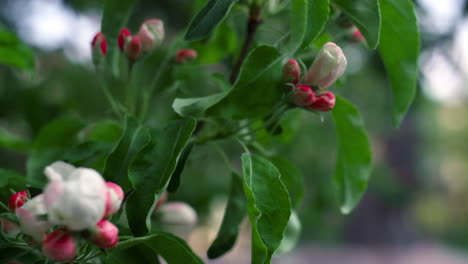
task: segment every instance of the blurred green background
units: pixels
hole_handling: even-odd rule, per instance
[[[390,115],[391,99],[384,68],[377,53],[345,38],[335,39],[343,48],[349,63],[345,79],[337,84],[335,89],[358,106],[362,113],[372,142],[374,153],[374,168],[367,192],[357,209],[349,215],[341,216],[331,177],[335,154],[335,140],[332,121],[329,115],[319,116],[301,111],[291,111],[283,121],[283,133],[269,141],[263,140],[264,146],[297,165],[303,174],[306,188],[299,214],[302,224],[302,233],[299,249],[292,252],[290,258],[278,259],[276,263],[309,263],[293,256],[300,256],[303,248],[311,247],[340,248],[397,248],[431,244],[434,250],[448,247],[457,249],[456,254],[468,254],[468,137],[467,100],[468,52],[465,47],[468,40],[467,6],[464,0],[439,1],[435,0],[416,1],[423,43],[420,59],[420,79],[417,97],[400,130],[392,128]],[[0,167],[25,172],[26,153],[13,150],[6,143],[17,136],[19,144],[34,138],[42,126],[55,118],[67,115],[78,116],[89,121],[98,120],[109,114],[110,110],[98,85],[91,62],[90,40],[100,27],[101,2],[93,0],[1,0],[0,5],[0,28],[15,32],[20,40],[33,50],[33,55],[25,46],[22,54],[23,62],[14,67],[0,65]],[[154,100],[151,114],[160,120],[174,115],[170,106],[174,90],[185,96],[205,95],[214,92],[211,82],[201,79],[209,73],[228,74],[223,64],[232,63],[233,57],[225,55],[236,50],[241,46],[246,11],[235,7],[231,14],[207,42],[190,44],[199,52],[198,64],[177,67],[171,76],[180,82],[159,88],[167,92]],[[200,216],[200,227],[192,234],[196,242],[195,250],[203,251],[214,237],[228,190],[229,172],[215,147],[209,144],[194,149],[182,178],[182,185],[178,192],[169,196],[170,200],[183,200],[195,207]],[[169,41],[184,31],[195,11],[205,1],[177,0],[141,0],[129,21],[129,27],[134,33],[144,19],[156,17],[164,20]],[[274,10],[273,4],[259,32],[257,43],[271,44],[288,29],[281,23],[288,12]],[[239,165],[239,148],[229,142],[223,142],[233,163]],[[336,33],[337,25],[328,25],[329,32]],[[303,60],[310,64],[312,57],[305,56]],[[331,260],[316,263],[342,263]]]

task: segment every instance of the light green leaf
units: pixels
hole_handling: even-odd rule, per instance
[[[278,249],[276,253],[278,254],[282,254],[290,252],[296,245],[299,240],[301,234],[302,226],[299,218],[296,212],[292,211],[288,224],[283,236],[284,236],[279,248]]]
[[[285,186],[281,180],[281,176],[277,168],[269,161],[256,155],[245,153],[242,156],[242,160],[244,187],[244,191],[247,201],[247,208],[248,214],[252,227],[252,264],[263,264],[270,263],[274,251],[279,247],[291,213],[291,206],[289,196]]]
[[[297,208],[302,200],[304,193],[304,184],[303,175],[301,171],[288,160],[278,156],[269,159],[274,164],[281,174],[281,178],[283,182],[287,188],[291,201],[292,207]]]
[[[168,192],[176,192],[180,184],[181,178],[182,173],[185,167],[187,161],[193,148],[194,144],[189,142],[184,148],[177,162],[177,165],[172,176],[169,184],[167,188]]]
[[[227,91],[219,93],[208,96],[195,98],[176,98],[173,103],[172,107],[176,113],[183,117],[201,117],[205,112],[209,108],[216,104],[226,96],[231,91]]]
[[[232,174],[229,198],[221,226],[219,230],[216,238],[208,250],[207,256],[211,259],[218,258],[230,250],[231,250],[235,243],[239,232],[239,226],[246,215],[246,201],[243,190],[243,183],[241,177],[236,174]]]
[[[343,11],[353,22],[358,28],[364,36],[370,48],[375,49],[379,43],[379,40],[381,32],[381,21],[379,5],[379,0],[355,0],[351,1],[347,0],[334,0],[335,4],[339,6]]]
[[[7,30],[7,29],[0,25],[0,64],[4,64],[22,69],[33,70],[34,68],[34,55],[31,49],[21,42],[21,41],[14,33]]]
[[[328,20],[330,9],[330,5],[329,0],[307,0],[306,3],[307,3],[306,8],[307,12],[306,19],[306,31],[300,48],[305,48],[321,33],[325,26]]]
[[[191,22],[185,36],[185,40],[191,41],[195,40],[199,40],[205,37],[226,17],[236,0],[209,0],[203,7],[196,16]]]
[[[332,114],[335,124],[338,151],[337,156],[336,166],[334,174],[334,180],[337,185],[340,194],[341,206],[341,211],[346,214],[350,212],[358,203],[366,189],[371,172],[371,165],[372,161],[371,146],[365,130],[363,121],[359,112],[351,103],[342,98],[336,97],[336,107],[332,110]]]
[[[160,196],[166,189],[168,185],[182,151],[188,142],[195,127],[196,122],[192,119],[172,121],[166,128],[152,131],[151,141],[136,157],[132,162],[129,169],[129,178],[132,184],[134,191],[129,197],[127,202],[126,209],[129,225],[132,233],[138,236],[146,235],[151,229],[151,223],[149,218],[152,214],[154,206]]]
[[[103,174],[103,175],[106,180],[114,182],[120,185],[124,191],[129,191],[132,187],[130,180],[128,178],[128,169],[132,160],[145,146],[149,144],[151,138],[150,133],[148,128],[140,125],[133,117],[127,117],[124,130],[122,137],[114,150],[110,154],[107,159]]]
[[[381,55],[390,79],[393,93],[393,122],[394,126],[399,126],[404,116],[408,110],[413,100],[416,93],[416,87],[418,75],[418,59],[420,44],[418,25],[412,2],[408,0],[379,0],[382,18],[382,24],[380,40],[380,44],[378,49]]]

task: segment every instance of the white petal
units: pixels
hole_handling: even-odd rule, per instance
[[[64,181],[68,179],[68,178],[76,168],[72,165],[62,161],[57,161],[45,168],[44,172],[50,181],[51,180]]]

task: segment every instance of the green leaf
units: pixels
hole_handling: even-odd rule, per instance
[[[408,0],[379,0],[382,18],[382,23],[379,50],[389,76],[393,94],[393,125],[398,127],[410,106],[416,93],[416,87],[418,75],[418,59],[420,44],[418,25],[412,2]]]
[[[135,0],[104,0],[103,13],[101,25],[101,31],[105,34],[108,46],[108,53],[106,57],[111,67],[113,73],[117,76],[119,68],[119,58],[121,53],[118,48],[117,41],[117,37],[120,31],[126,24],[129,18],[132,11]]]
[[[274,164],[281,174],[281,178],[283,182],[287,188],[291,201],[292,207],[297,208],[302,200],[304,193],[304,183],[303,176],[302,172],[289,161],[288,160],[278,156],[269,159]]]
[[[226,17],[234,3],[237,1],[233,0],[209,0],[203,7],[196,16],[191,22],[185,36],[185,40],[191,41],[196,40],[200,40],[206,36]]]
[[[22,69],[34,70],[34,55],[31,49],[21,42],[21,40],[13,33],[9,31],[0,25],[0,64],[4,64]]]
[[[20,191],[26,189],[26,177],[23,175],[15,171],[6,169],[0,169],[0,188],[7,187]]]
[[[180,181],[181,175],[185,167],[185,165],[191,152],[193,147],[193,143],[188,143],[184,148],[177,162],[177,165],[172,176],[168,186],[167,189],[170,192],[176,192],[180,184]]]
[[[292,24],[291,37],[292,45],[297,48],[305,48],[321,33],[325,26],[329,15],[329,0],[295,0],[291,2],[291,14]]]
[[[113,143],[120,139],[122,135],[122,129],[120,125],[120,124],[115,121],[111,120],[105,120],[93,124],[90,128],[88,135],[87,134],[88,139],[102,142]]]
[[[173,103],[172,107],[176,113],[183,117],[200,117],[204,115],[205,111],[211,107],[216,104],[226,96],[231,91],[227,91],[219,93],[208,96],[195,98],[176,98]]]
[[[266,46],[261,46],[251,51],[248,55],[241,68],[239,77],[228,95],[221,100],[207,111],[208,115],[212,114],[217,116],[221,116],[227,119],[238,119],[262,117],[269,113],[274,105],[281,99],[283,85],[282,76],[282,55],[274,48]]]
[[[350,212],[358,203],[365,191],[371,172],[371,165],[372,161],[371,146],[364,127],[364,123],[358,110],[349,102],[342,98],[337,97],[335,107],[332,111],[332,115],[335,123],[338,150],[337,157],[336,166],[334,174],[334,180],[337,185],[341,198],[341,211],[346,214]]]
[[[147,246],[152,249],[165,259],[168,264],[202,264],[203,262],[190,248],[185,241],[171,234],[163,232],[157,232],[151,235],[143,237],[139,237],[127,240],[118,244],[110,250],[111,254],[114,252],[134,247],[141,244],[145,244]]]
[[[124,191],[128,191],[133,187],[129,179],[129,168],[130,164],[139,151],[141,151],[144,147],[150,143],[151,136],[148,128],[140,125],[134,117],[126,117],[124,132],[121,139],[116,147],[108,157],[106,163],[104,170],[103,175],[106,180],[114,182],[120,185]]]
[[[129,169],[129,178],[135,191],[129,197],[127,202],[126,209],[129,225],[132,233],[138,236],[145,235],[151,228],[150,218],[155,204],[168,185],[182,151],[188,142],[195,128],[195,121],[191,119],[172,121],[166,128],[152,131],[151,141],[137,156],[132,162]]]
[[[0,128],[0,148],[3,148],[16,151],[21,151],[30,150],[32,147],[32,142],[29,142],[29,141],[11,133],[6,130],[2,128]]]
[[[281,176],[277,168],[269,161],[256,155],[248,153],[243,153],[242,158],[244,189],[247,201],[247,208],[248,214],[252,227],[252,264],[259,264],[270,263],[273,254],[280,244],[291,213],[291,206],[289,196],[285,186],[281,180]]]
[[[144,263],[159,264],[159,255],[153,249],[149,247],[144,243],[140,243],[131,247],[120,250],[113,250],[108,253],[105,257],[104,262],[106,264],[118,264],[139,263]]]
[[[283,254],[291,251],[296,245],[299,240],[301,234],[302,226],[299,218],[296,212],[292,210],[291,214],[287,227],[283,235],[283,239],[281,242],[280,246],[277,251],[277,254]]]
[[[339,6],[343,11],[353,22],[358,28],[364,36],[370,48],[375,49],[379,43],[379,40],[381,32],[381,21],[379,5],[379,0],[356,0],[352,1],[346,0],[334,0],[335,4]]]
[[[236,174],[232,174],[229,198],[221,226],[219,230],[216,238],[208,250],[207,256],[211,259],[218,258],[230,250],[231,250],[235,243],[239,232],[239,227],[246,214],[246,201],[243,190],[243,183],[241,177]]]
[[[43,187],[47,181],[43,171],[45,167],[58,160],[62,160],[65,152],[70,147],[76,142],[77,134],[83,127],[83,123],[79,120],[68,118],[60,118],[49,123],[41,129],[34,143],[33,149],[27,163],[27,177],[30,184],[35,187]]]

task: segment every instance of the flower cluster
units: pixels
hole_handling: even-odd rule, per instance
[[[32,198],[24,191],[13,194],[9,200],[9,207],[17,216],[20,230],[23,234],[23,238],[31,245],[41,248],[43,254],[49,259],[61,262],[76,258],[78,239],[86,239],[100,248],[110,248],[118,243],[118,228],[106,219],[118,211],[124,198],[123,190],[117,184],[110,182],[105,182],[101,175],[95,170],[87,168],[77,168],[70,164],[61,161],[57,161],[46,168],[44,172],[49,181],[42,193]]]
[[[299,65],[296,60],[292,59],[285,64],[283,70],[283,77],[285,81],[293,85],[290,99],[291,103],[297,106],[312,110],[324,112],[330,111],[335,105],[335,97],[333,93],[328,91],[322,92],[318,91],[326,89],[333,85],[339,77],[343,75],[347,64],[347,60],[340,47],[330,41],[322,47],[317,56],[305,75],[301,84],[301,73]]]

